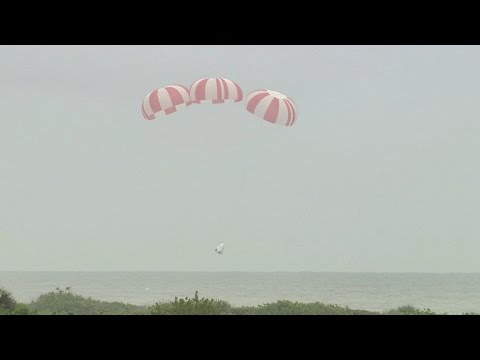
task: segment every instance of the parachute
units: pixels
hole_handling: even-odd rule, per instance
[[[235,82],[229,79],[223,78],[203,78],[196,81],[188,88],[183,85],[171,85],[152,91],[145,96],[141,108],[144,119],[149,120],[153,120],[177,112],[177,109],[188,107],[193,104],[199,104],[208,103],[212,104],[233,103],[240,103],[243,99],[243,92],[240,86]],[[252,92],[246,97],[244,102],[246,110],[257,117],[268,122],[289,127],[293,125],[297,121],[298,113],[296,105],[292,99],[285,95],[276,91],[265,89],[260,89]],[[224,244],[222,243],[215,248],[215,253],[223,255]]]
[[[150,92],[144,99],[142,103],[142,111],[143,117],[147,120],[153,120],[163,115],[165,116],[173,113],[177,111],[177,109],[190,106],[192,104],[190,97],[189,91],[184,85],[171,85]]]
[[[218,104],[228,102],[239,102],[243,100],[243,93],[241,87],[236,83],[231,80],[224,78],[204,78],[196,81],[192,84],[189,91],[192,102],[197,104],[206,103]]]
[[[266,121],[277,124],[287,126],[292,126],[296,121],[298,112],[295,104],[292,99],[285,95],[275,91],[264,89],[254,91],[247,96],[245,100],[247,111]]]
[[[224,249],[224,245],[223,243],[219,245],[215,248],[215,252],[221,255],[223,254]]]
[[[203,78],[196,81],[188,88],[183,85],[170,85],[160,89],[154,90],[147,94],[142,103],[142,115],[147,120],[153,120],[159,117],[169,115],[177,111],[177,109],[188,107],[193,104],[201,104],[205,103],[216,104],[220,104],[230,102],[237,103],[243,101],[243,91],[237,83],[227,78]],[[244,101],[246,110],[257,117],[268,122],[289,127],[294,125],[298,118],[298,111],[295,102],[288,96],[276,91],[265,89],[259,89],[248,94]]]

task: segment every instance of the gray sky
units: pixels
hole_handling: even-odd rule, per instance
[[[480,46],[241,46],[0,46],[0,270],[58,270],[93,271],[127,270],[218,271],[401,271],[480,272]],[[177,82],[187,86],[202,77],[226,77],[239,83],[245,94],[262,87],[287,94],[296,101],[300,116],[294,127],[277,126],[258,119],[244,109],[243,104],[195,105],[156,121],[144,121],[139,107],[148,91]],[[221,242],[225,243],[224,256],[212,251]]]

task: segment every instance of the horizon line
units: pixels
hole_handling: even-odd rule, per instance
[[[225,271],[209,270],[0,270],[0,273],[14,272],[31,273],[333,273],[337,274],[341,273],[346,274],[480,274],[480,271],[312,271],[308,270],[288,271],[272,270],[268,271],[240,270]]]

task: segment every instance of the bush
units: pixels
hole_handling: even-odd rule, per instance
[[[148,308],[144,306],[140,306],[118,302],[107,302],[85,297],[72,293],[68,287],[64,290],[57,288],[55,292],[51,292],[41,295],[27,307],[31,310],[35,311],[39,314],[48,315],[137,315],[148,314]]]
[[[424,309],[422,310],[410,305],[405,305],[407,306],[402,306],[395,309],[392,309],[384,313],[386,315],[434,315],[436,314],[429,309]]]
[[[27,305],[23,304],[18,304],[14,311],[13,310],[12,315],[36,315],[38,314],[37,311],[33,310],[30,309]]]
[[[403,306],[380,313],[375,311],[355,310],[348,307],[334,304],[293,302],[288,300],[282,300],[257,306],[232,307],[228,302],[216,299],[199,298],[197,290],[193,298],[175,298],[173,302],[157,303],[153,306],[140,306],[118,302],[107,302],[85,297],[75,294],[68,287],[64,290],[57,288],[55,291],[40,295],[36,300],[29,304],[20,304],[16,302],[12,294],[4,288],[0,288],[0,315],[136,315],[270,315],[399,315],[437,315],[429,309],[420,309],[410,305]],[[467,312],[462,315],[480,315],[474,312]]]
[[[378,313],[364,310],[353,310],[346,306],[325,304],[317,302],[315,303],[302,303],[285,300],[281,300],[274,303],[269,303],[253,307],[242,307],[234,309],[234,313],[238,315],[372,315]]]
[[[16,306],[16,302],[11,292],[10,292],[3,288],[0,288],[0,310],[5,310],[3,311],[9,312],[14,311]]]
[[[157,303],[152,310],[152,315],[368,315],[379,314],[375,312],[360,310],[355,310],[337,305],[330,305],[319,303],[320,302],[307,304],[285,300],[265,304],[258,306],[254,306],[235,308],[225,301],[198,297],[198,291],[196,291],[194,298],[187,297],[179,300],[176,296],[174,301],[169,303]]]
[[[175,298],[173,302],[167,303],[156,303],[151,312],[152,315],[227,315],[232,313],[232,308],[230,304],[225,301],[221,300],[202,298],[198,298],[198,291],[196,291],[194,298],[187,297],[183,299]]]

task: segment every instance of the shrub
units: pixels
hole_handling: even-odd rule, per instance
[[[384,314],[389,315],[434,315],[436,314],[429,309],[420,309],[416,308],[413,306],[409,305],[405,305],[397,308],[396,309],[392,309],[384,313]]]
[[[151,312],[152,315],[226,315],[232,313],[232,308],[230,304],[225,301],[198,297],[198,290],[193,298],[186,297],[185,299],[175,297],[174,302],[164,303],[156,303]]]
[[[16,302],[11,292],[10,292],[3,288],[0,288],[0,309],[1,309],[8,312],[9,311],[14,311],[16,306]]]
[[[139,315],[148,313],[147,307],[121,303],[122,302],[107,302],[85,297],[72,293],[68,287],[64,290],[57,288],[55,292],[51,292],[41,295],[29,305],[29,308],[39,314],[56,315]]]
[[[281,300],[274,303],[268,303],[254,307],[242,307],[234,309],[234,313],[240,315],[367,315],[378,314],[374,312],[363,310],[355,310],[351,309],[347,306],[324,304],[319,302],[313,303],[304,303],[294,302],[287,300]]]

